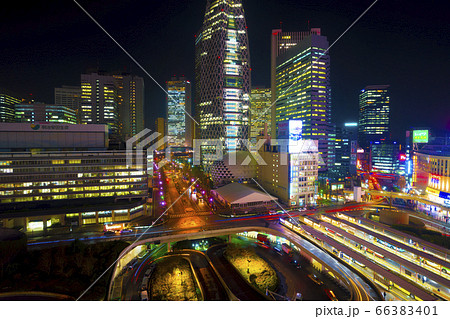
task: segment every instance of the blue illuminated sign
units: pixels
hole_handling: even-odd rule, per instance
[[[442,192],[442,190],[439,194],[439,197],[442,198],[449,200],[450,200],[450,193]]]

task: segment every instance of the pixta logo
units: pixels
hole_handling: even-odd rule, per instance
[[[140,132],[126,141],[127,166],[132,166],[134,161],[137,168],[138,167],[142,167],[144,164],[144,160],[149,154],[153,154],[154,151],[161,148],[169,142],[169,137],[165,136],[162,138],[158,138],[163,134],[156,132],[150,134],[152,130],[145,129]],[[159,168],[170,162],[171,158],[171,153],[169,148],[167,148],[166,155],[164,159],[159,162]],[[133,157],[135,159],[133,162]]]

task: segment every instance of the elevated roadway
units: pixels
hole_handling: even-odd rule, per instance
[[[368,284],[364,279],[357,275],[351,270],[339,262],[327,253],[300,237],[295,233],[278,224],[263,222],[259,221],[260,225],[246,225],[239,226],[234,225],[227,228],[213,229],[207,229],[202,231],[198,228],[182,231],[175,231],[163,234],[159,233],[152,237],[139,240],[128,247],[120,254],[119,259],[123,257],[135,247],[141,245],[151,242],[163,243],[167,243],[191,239],[197,239],[220,236],[252,231],[265,233],[286,238],[289,241],[300,248],[302,252],[313,258],[347,286],[352,293],[352,300],[380,300],[380,294],[376,289]],[[116,264],[114,274],[120,271],[120,267],[125,266],[118,262]]]

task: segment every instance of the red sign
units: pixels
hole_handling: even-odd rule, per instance
[[[406,154],[400,154],[399,157],[400,162],[401,161],[405,161],[406,159]]]

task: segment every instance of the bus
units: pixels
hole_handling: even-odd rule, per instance
[[[266,244],[270,244],[270,242],[267,236],[267,235],[262,234],[258,233],[257,236],[257,240],[261,242],[262,243]]]

